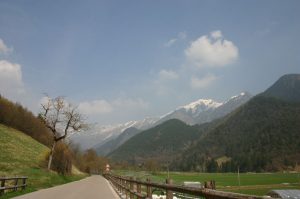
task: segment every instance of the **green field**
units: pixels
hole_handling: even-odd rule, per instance
[[[171,179],[173,179],[174,183],[180,185],[185,181],[192,181],[203,182],[211,180],[216,180],[217,190],[241,193],[255,195],[264,195],[268,192],[273,189],[300,189],[300,178],[299,174],[295,173],[240,173],[240,187],[238,181],[238,177],[236,173],[203,173],[181,172],[170,172],[169,175]],[[123,171],[116,171],[117,174],[132,176],[141,178],[143,180],[150,177],[152,181],[159,182],[163,183],[168,176],[168,172],[159,172],[153,173],[145,172]]]
[[[49,150],[47,147],[39,143],[30,137],[14,129],[5,126],[0,124],[0,176],[28,176],[28,186],[24,192],[19,191],[14,193],[7,193],[0,199],[9,198],[18,195],[38,190],[39,189],[46,188],[76,180],[82,179],[85,175],[77,175],[65,176],[59,175],[55,172],[50,172],[40,166],[42,161]]]

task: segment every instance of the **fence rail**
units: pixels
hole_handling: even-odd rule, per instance
[[[120,176],[109,173],[105,173],[104,177],[111,182],[117,191],[121,194],[125,194],[126,198],[135,199],[133,198],[142,199],[152,199],[152,195],[153,191],[158,189],[164,191],[167,199],[173,199],[174,193],[178,194],[184,197],[184,194],[197,198],[202,197],[200,198],[213,199],[266,199],[264,198],[273,199],[269,197],[263,197],[234,193],[219,191],[214,190],[205,188],[197,188],[181,186],[172,184],[172,180],[167,179],[165,184],[161,183],[156,183],[152,182],[149,178],[145,181],[143,181],[129,177]]]
[[[10,190],[17,191],[19,187],[20,188],[22,189],[20,190],[24,190],[25,189],[27,185],[26,183],[27,177],[21,176],[23,177],[0,177],[0,196],[4,194],[5,190]]]

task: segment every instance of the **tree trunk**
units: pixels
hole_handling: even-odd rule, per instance
[[[53,142],[51,150],[49,156],[48,166],[48,170],[52,169],[51,168],[52,161],[55,147],[56,143],[55,139],[54,142]]]

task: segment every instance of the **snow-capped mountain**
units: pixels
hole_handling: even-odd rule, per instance
[[[232,111],[249,100],[252,96],[247,92],[243,92],[238,95],[232,97],[224,102],[218,102],[211,99],[200,99],[189,104],[179,107],[175,110],[163,116],[156,124],[159,124],[170,119],[178,119],[188,124],[192,125],[196,124],[200,124],[211,121],[220,117],[224,116]]]
[[[211,100],[213,99],[200,99],[196,101],[182,107],[178,108],[179,109],[184,109],[188,112],[190,112],[194,114],[199,114],[204,111],[211,109],[214,109],[222,105],[223,104],[218,102]]]
[[[70,135],[69,139],[76,143],[79,143],[82,149],[86,149],[91,148],[95,145],[101,145],[101,143],[105,143],[117,137],[123,132],[127,129],[134,127],[140,130],[144,130],[150,128],[156,123],[159,118],[150,118],[150,117],[144,119],[140,121],[130,121],[122,124],[108,125],[95,125],[90,128],[91,129],[86,132],[80,132],[76,134]]]
[[[250,99],[251,99],[252,95],[246,92],[243,92],[238,95],[232,97],[226,101],[222,103],[223,104],[219,106],[214,109],[212,109],[205,111],[198,115],[195,119],[195,123],[200,124],[207,122],[209,122],[213,120],[224,116],[235,110],[237,108],[245,103]]]
[[[178,119],[190,125],[199,124],[205,123],[224,116],[240,106],[249,100],[252,96],[248,92],[243,92],[238,95],[231,97],[227,101],[223,102],[218,102],[211,99],[200,99],[198,100],[183,106],[181,106],[170,112],[160,117],[151,117],[138,121],[130,121],[123,124],[110,125],[102,126],[96,125],[88,132],[84,132],[72,135],[70,138],[73,142],[80,144],[82,149],[85,149],[95,147],[99,148],[102,145],[111,141],[118,138],[121,134],[132,127],[140,131],[148,129],[164,122],[170,119]],[[126,138],[122,138],[123,141]]]

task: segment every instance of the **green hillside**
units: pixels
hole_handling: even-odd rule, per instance
[[[31,137],[26,135],[21,132],[11,128],[5,126],[0,124],[0,144],[1,142],[0,149],[1,153],[0,154],[0,175],[13,175],[22,174],[23,171],[30,168],[36,168],[39,166],[39,162],[44,158],[46,154],[49,149],[45,146],[36,141]]]
[[[49,149],[45,146],[41,144],[29,136],[19,131],[1,124],[0,125],[0,176],[28,176],[28,186],[25,192],[31,192],[43,188],[51,187],[52,186],[65,183],[82,178],[84,176],[65,176],[59,175],[55,172],[50,172],[40,167],[41,163]],[[24,192],[18,191],[19,192],[5,194],[2,198],[9,198],[16,195],[24,194]]]
[[[166,122],[148,130],[142,132],[136,135],[130,139],[109,155],[112,159],[120,161],[122,160],[126,160],[132,163],[140,163],[144,161],[149,158],[153,158],[161,163],[169,161],[178,153],[184,150],[192,144],[194,140],[198,139],[200,137],[201,133],[198,126],[191,126],[187,125],[179,120],[173,119]]]
[[[287,101],[294,102],[299,102],[300,100],[300,74],[287,74],[278,79],[273,85],[260,95],[271,97],[275,97],[275,98]]]

